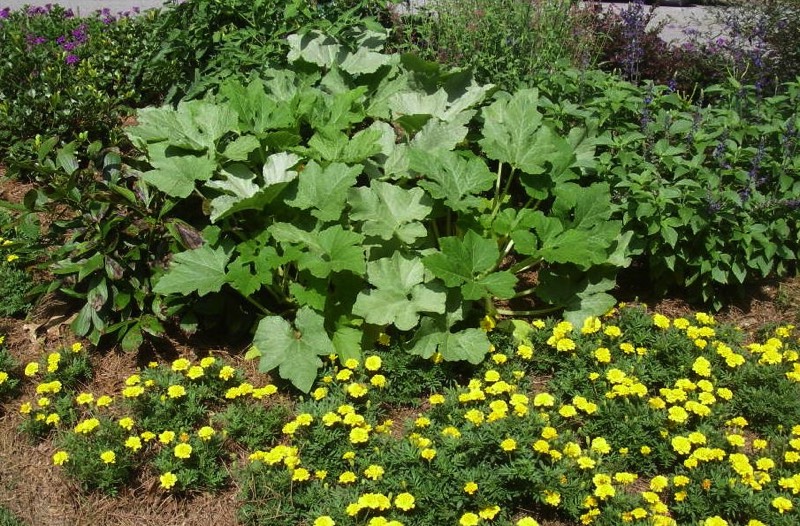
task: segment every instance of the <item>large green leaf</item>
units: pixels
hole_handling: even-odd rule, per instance
[[[577,326],[581,326],[584,320],[590,316],[602,316],[616,304],[615,298],[608,293],[615,285],[615,280],[611,277],[616,269],[594,269],[588,273],[579,270],[569,265],[551,267],[540,272],[539,277],[540,282],[536,290],[536,295],[548,303],[564,308],[563,317]]]
[[[286,202],[291,206],[305,210],[312,209],[311,214],[322,221],[333,221],[338,220],[344,210],[348,189],[354,186],[361,171],[361,166],[351,166],[341,163],[333,163],[323,168],[313,160],[306,165],[298,179],[297,193],[294,199]]]
[[[225,270],[229,257],[222,248],[212,248],[206,244],[201,247],[176,254],[168,270],[158,281],[153,290],[156,294],[189,294],[195,292],[202,296],[211,292],[218,292],[227,281]]]
[[[403,257],[398,251],[389,258],[384,258],[368,263],[367,272],[368,281],[377,288],[359,293],[352,313],[363,317],[368,323],[381,326],[393,324],[401,331],[411,330],[419,323],[419,313],[424,312],[445,313],[446,293],[434,290],[424,283],[424,267],[419,259]]]
[[[365,236],[358,233],[346,230],[340,225],[335,225],[318,232],[314,231],[308,232],[287,223],[277,223],[268,229],[275,239],[279,242],[296,246],[303,251],[298,254],[297,262],[298,268],[310,271],[315,277],[324,278],[335,272],[349,271],[362,276],[365,272],[365,261],[364,250],[361,245]]]
[[[478,195],[491,189],[494,182],[494,176],[480,157],[473,157],[466,159],[458,153],[447,151],[438,151],[433,153],[411,148],[409,154],[411,168],[427,178],[420,181],[419,185],[429,192],[433,198],[443,200],[446,206],[455,211],[465,211],[477,208],[484,200]]]
[[[168,141],[170,145],[182,149],[196,151],[214,151],[216,143],[225,133],[238,130],[238,117],[227,104],[197,100],[180,103],[176,110],[168,107],[143,109],[138,112],[138,125],[128,130],[128,135],[136,145],[144,150],[148,143]]]
[[[513,296],[516,279],[512,274],[505,272],[489,272],[495,265],[500,255],[495,241],[482,237],[470,229],[462,239],[455,237],[440,238],[441,250],[423,258],[423,265],[449,287],[460,287],[466,300],[476,300],[489,295],[505,299]]]
[[[432,209],[429,199],[421,188],[404,189],[390,183],[372,180],[370,187],[351,188],[348,193],[348,201],[352,208],[350,216],[353,220],[364,222],[362,230],[366,235],[377,236],[385,240],[395,237],[401,241],[410,244],[427,235],[427,231],[421,221],[427,218]]]
[[[505,162],[527,174],[536,175],[546,173],[550,164],[549,179],[556,181],[565,180],[564,172],[575,160],[574,150],[569,141],[557,135],[547,126],[543,124],[543,116],[538,110],[538,89],[523,89],[509,97],[501,98],[483,110],[484,123],[483,132],[484,137],[479,142],[487,156],[498,161]],[[522,176],[521,181],[530,195],[539,199],[541,193],[539,182]]]
[[[184,155],[172,155],[168,156],[162,151],[151,156],[150,160],[153,170],[142,173],[142,179],[160,190],[169,196],[183,198],[188,197],[194,190],[196,181],[206,181],[212,177],[217,166],[215,161],[204,156]],[[155,154],[153,147],[150,152]]]
[[[458,361],[465,360],[473,364],[481,363],[491,347],[491,343],[484,331],[476,328],[470,328],[452,333],[443,320],[444,316],[437,317],[427,317],[422,320],[420,328],[411,343],[409,352],[424,358],[429,358],[437,352],[441,354],[443,359],[449,361]]]
[[[250,209],[261,210],[269,203],[273,201],[299,173],[290,169],[299,162],[300,158],[294,154],[282,152],[270,156],[263,168],[263,186],[256,183],[256,175],[244,164],[232,164],[220,173],[221,179],[206,182],[206,186],[222,192],[223,194],[211,200],[211,221],[215,222],[236,212]]]
[[[255,332],[253,345],[261,356],[258,370],[265,373],[277,368],[281,377],[287,379],[301,391],[308,392],[312,386],[322,362],[319,356],[333,354],[335,349],[325,330],[323,317],[305,306],[297,312],[294,327],[287,321],[277,316],[269,316],[261,320]]]

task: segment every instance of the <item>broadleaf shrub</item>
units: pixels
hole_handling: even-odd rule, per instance
[[[546,312],[562,309],[576,322],[611,308],[615,271],[628,262],[624,256],[629,236],[620,235],[621,222],[613,220],[608,185],[581,186],[575,182],[594,165],[592,134],[577,128],[561,136],[541,112],[537,90],[497,93],[490,104],[491,86],[475,84],[468,72],[446,70],[412,56],[382,54],[384,32],[353,33],[350,48],[330,36],[313,32],[289,37],[291,70],[272,70],[245,85],[234,79],[221,85],[216,96],[168,107],[143,109],[129,134],[152,168],[141,173],[141,180],[180,203],[202,202],[207,219],[193,223],[204,244],[177,254],[152,291],[167,298],[210,297],[234,290],[265,315],[254,335],[263,371],[276,369],[303,391],[309,389],[322,362],[318,356],[336,353],[345,360],[372,346],[379,331],[397,331],[412,354],[479,363],[489,349],[489,340],[474,324],[485,313],[506,312],[493,302],[536,293],[538,307]],[[518,293],[516,273],[536,269],[540,280]]]

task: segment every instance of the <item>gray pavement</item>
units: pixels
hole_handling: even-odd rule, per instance
[[[129,11],[134,7],[138,7],[143,10],[151,8],[161,8],[164,4],[166,0],[48,0],[0,0],[0,8],[9,7],[14,10],[19,9],[27,5],[36,6],[43,6],[47,4],[58,4],[66,8],[71,8],[78,16],[85,16],[103,8],[109,8],[112,14]]]

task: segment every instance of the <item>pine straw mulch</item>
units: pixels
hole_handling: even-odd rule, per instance
[[[234,485],[213,495],[202,493],[181,497],[166,495],[158,487],[157,475],[149,472],[139,473],[132,487],[122,489],[117,496],[111,497],[98,493],[84,493],[76,482],[65,476],[61,469],[51,464],[55,449],[49,440],[35,445],[17,430],[24,417],[18,413],[19,398],[0,406],[0,505],[13,512],[29,526],[55,526],[94,525],[123,526],[149,524],[176,526],[235,526],[239,489]],[[118,392],[127,377],[152,359],[161,361],[172,360],[179,356],[195,358],[212,352],[204,343],[192,347],[192,342],[169,340],[168,344],[148,349],[139,355],[124,353],[115,349],[93,355],[94,376],[84,389],[89,392],[110,394]],[[5,318],[0,320],[0,334],[6,334],[6,346],[20,363],[38,360],[44,352],[71,345],[75,340],[70,334],[66,324],[59,324],[42,331],[48,320],[28,321]],[[269,379],[258,373],[254,362],[242,360],[240,349],[214,349],[213,353],[243,371],[247,379],[262,383]],[[26,382],[20,397],[31,398],[35,387],[31,382]],[[244,460],[244,452],[239,452],[240,460]]]

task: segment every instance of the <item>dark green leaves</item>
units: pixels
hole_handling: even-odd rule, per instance
[[[450,237],[440,239],[441,251],[427,256],[423,260],[424,266],[449,287],[460,287],[465,299],[476,300],[488,295],[503,298],[513,297],[517,277],[507,272],[492,272],[499,259],[499,251],[495,242],[490,239],[483,238],[471,230],[461,239]]]
[[[335,349],[323,325],[324,317],[307,308],[303,308],[298,311],[293,327],[289,322],[278,316],[269,316],[260,321],[254,336],[253,345],[260,354],[259,371],[267,373],[277,368],[281,377],[290,381],[301,391],[308,392],[317,376],[317,371],[322,364],[319,356],[333,354]]]

